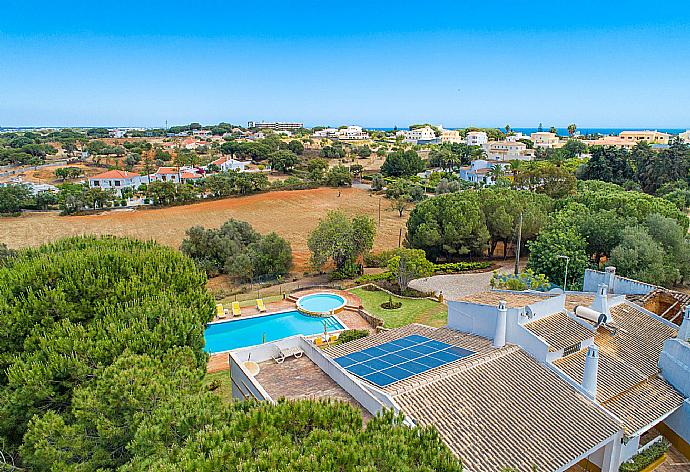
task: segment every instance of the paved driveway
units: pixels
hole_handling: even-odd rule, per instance
[[[411,281],[409,285],[412,288],[424,292],[433,292],[437,295],[442,291],[445,299],[455,300],[474,293],[489,290],[493,271],[486,271],[488,272],[444,275],[437,275],[430,277],[418,279]],[[499,272],[512,272],[512,261],[501,261],[500,265]]]

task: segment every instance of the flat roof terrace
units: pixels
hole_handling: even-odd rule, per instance
[[[365,423],[372,415],[358,402],[325,373],[305,355],[299,358],[288,357],[282,364],[278,364],[272,360],[260,363],[260,372],[255,377],[272,399],[277,400],[283,398],[291,400],[304,399],[328,399],[346,402],[361,410]]]

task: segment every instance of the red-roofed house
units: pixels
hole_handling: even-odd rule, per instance
[[[115,189],[119,195],[121,188],[136,188],[145,182],[146,177],[139,174],[121,170],[112,170],[89,177],[89,184],[90,188]]]
[[[202,178],[203,176],[196,172],[195,168],[180,167],[182,168],[174,167],[159,167],[156,173],[150,175],[152,181],[157,181],[179,183],[179,182],[192,181]]]

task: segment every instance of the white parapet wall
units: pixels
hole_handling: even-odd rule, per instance
[[[599,284],[607,284],[609,293],[628,295],[644,295],[658,288],[653,285],[619,276],[611,273],[598,271],[586,268],[584,277],[583,288],[583,292],[596,292]]]

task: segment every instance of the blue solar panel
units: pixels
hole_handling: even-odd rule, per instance
[[[411,335],[343,356],[334,359],[338,364],[350,372],[378,386],[383,387],[443,365],[474,354],[472,351],[417,335]]]

